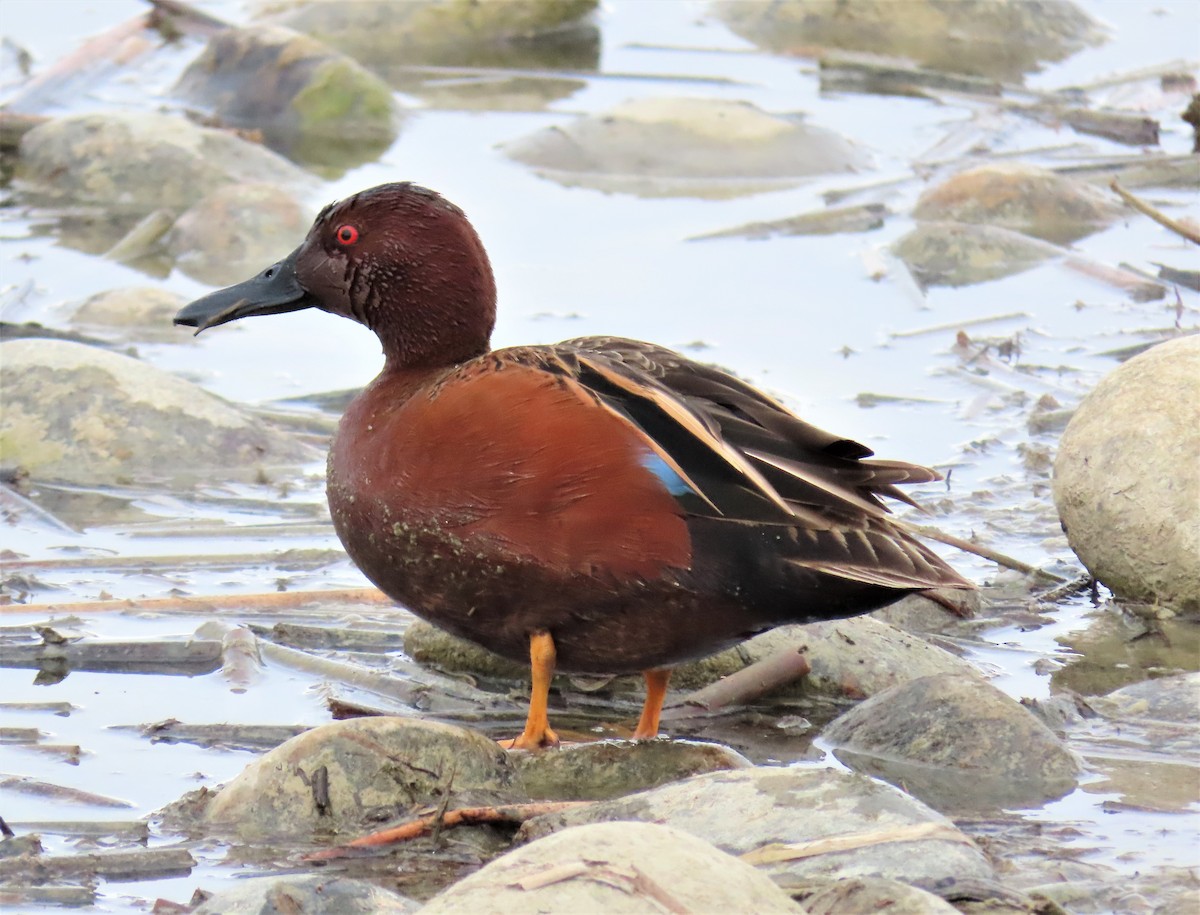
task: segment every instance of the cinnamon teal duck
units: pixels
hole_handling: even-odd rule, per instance
[[[655,737],[671,666],[721,650],[775,625],[857,616],[924,589],[974,587],[891,518],[882,497],[910,501],[896,486],[939,479],[931,469],[897,461],[871,460],[872,450],[806,423],[767,395],[723,371],[652,344],[614,337],[586,337],[553,344],[490,350],[497,301],[486,250],[462,210],[434,192],[407,182],[369,189],[323,209],[301,247],[253,278],[186,305],[174,321],[200,331],[248,316],[284,313],[312,307],[356,321],[377,333],[385,356],[384,369],[346,409],[329,454],[327,490],[334,527],[352,561],[387,595],[435,625],[513,659],[531,659],[533,682],[527,724],[510,746],[532,748],[558,742],[546,712],[553,671],[607,674],[643,672],[648,692],[634,738]]]

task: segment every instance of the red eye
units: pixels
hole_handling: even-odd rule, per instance
[[[340,245],[349,246],[357,242],[359,235],[357,228],[351,225],[346,224],[339,227],[334,235]]]

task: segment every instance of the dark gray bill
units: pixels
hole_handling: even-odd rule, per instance
[[[185,306],[174,318],[174,324],[198,328],[197,332],[248,316],[279,314],[313,307],[317,304],[300,284],[296,276],[295,263],[299,253],[298,248],[286,258],[246,281],[211,293]]]

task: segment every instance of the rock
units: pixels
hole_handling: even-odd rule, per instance
[[[1107,226],[1121,214],[1122,208],[1113,198],[1096,187],[1022,162],[987,165],[962,171],[923,193],[913,212],[914,218],[925,221],[947,221],[998,226],[1061,245],[1069,244]]]
[[[534,799],[573,800],[602,800],[634,793],[701,773],[750,767],[751,763],[737,752],[718,744],[661,739],[641,742],[607,741],[570,746],[514,756],[514,763],[528,794]]]
[[[1093,700],[1092,706],[1107,717],[1182,723],[1200,724],[1200,672],[1184,674],[1147,680],[1120,688],[1099,699]]]
[[[875,877],[856,877],[832,881],[812,881],[806,884],[789,886],[789,891],[793,897],[803,904],[809,915],[846,915],[850,913],[868,913],[879,912],[885,915],[956,915],[957,910],[943,899],[933,894],[898,881]]]
[[[135,212],[164,208],[184,209],[223,184],[240,181],[264,182],[297,187],[309,186],[311,179],[281,156],[227,132],[200,127],[184,119],[159,113],[108,112],[67,116],[47,122],[24,134],[15,175],[22,189],[36,197],[62,202],[91,203]]]
[[[985,610],[984,592],[980,590],[969,591],[945,589],[936,589],[935,594],[959,608],[959,615],[950,612],[942,605],[918,593],[910,594],[899,601],[868,615],[874,619],[910,633],[919,634],[936,634],[970,632],[979,627],[977,619]]]
[[[254,183],[237,183],[223,186],[208,194],[181,215],[168,236],[168,248],[180,270],[197,280],[212,285],[226,285],[257,273],[303,240],[312,221],[313,214],[286,191],[270,184]]]
[[[911,634],[867,616],[846,619],[780,627],[713,657],[680,667],[672,679],[672,686],[682,689],[701,686],[792,646],[800,647],[812,669],[807,676],[777,691],[775,695],[859,700],[911,679],[940,673],[977,674],[977,669],[968,662]]]
[[[1200,459],[1200,335],[1189,335],[1162,343],[1125,362],[1102,379],[1080,404],[1061,439],[1054,467],[1053,496],[1071,547],[1092,574],[1122,598],[1160,603],[1190,613],[1200,609]]]
[[[664,912],[703,912],[804,913],[803,909],[757,870],[683,830],[649,823],[620,822],[585,825],[552,834],[498,858],[433,899],[421,911],[423,915],[569,915],[604,912],[608,915],[660,915]]]
[[[226,126],[260,130],[266,145],[298,162],[341,170],[373,160],[391,145],[397,136],[400,112],[392,91],[382,80],[349,57],[304,34],[280,26],[251,26],[219,31],[209,41],[203,53],[184,72],[174,91],[182,98],[211,112]]]
[[[408,915],[421,909],[419,903],[365,881],[332,875],[267,876],[240,880],[231,888],[215,894],[190,911],[190,915],[322,915]]]
[[[598,5],[597,0],[411,0],[401,4],[380,3],[375,0],[299,0],[295,2],[268,0],[258,3],[263,17],[310,35],[338,49],[393,81],[396,68],[418,64],[483,67],[516,67],[534,69],[594,69],[599,59],[599,32],[589,18]]]
[[[126,287],[104,291],[91,296],[78,305],[71,317],[75,324],[108,332],[122,338],[143,340],[150,339],[184,343],[192,338],[180,334],[173,324],[173,317],[186,302],[184,298],[161,287]]]
[[[267,425],[247,410],[216,397],[197,386],[130,357],[76,343],[56,340],[24,339],[0,344],[0,376],[4,393],[4,409],[0,419],[0,463],[22,465],[35,479],[63,481],[88,485],[171,478],[213,467],[225,468],[230,478],[256,475],[264,465],[315,460],[318,452],[287,434]]]
[[[701,99],[656,97],[629,101],[609,111],[579,119],[563,127],[553,126],[503,145],[506,155],[536,169],[539,174],[563,184],[650,196],[728,197],[795,184],[806,176],[851,170],[861,163],[862,156],[848,141],[829,131],[806,125],[796,117],[769,114],[748,103]]]
[[[202,816],[208,827],[250,838],[277,836],[299,837],[361,830],[365,823],[397,818],[416,809],[437,806],[448,790],[453,799],[482,797],[498,802],[524,798],[506,752],[478,732],[435,722],[391,717],[370,717],[335,722],[304,732],[255,760],[213,797]],[[313,784],[320,770],[325,771],[327,804],[321,804]]]
[[[404,631],[404,653],[414,660],[446,672],[470,674],[509,680],[522,680],[529,678],[529,665],[515,662],[494,653],[474,643],[448,633],[423,620],[414,619]]]
[[[758,767],[701,775],[644,792],[530,820],[523,826],[520,834],[533,839],[579,824],[619,820],[661,822],[705,839],[730,854],[743,856],[779,883],[788,884],[820,877],[881,876],[920,886],[934,886],[944,881],[990,879],[993,871],[982,851],[947,819],[889,784],[834,769]],[[849,847],[812,843],[846,837]]]
[[[786,4],[759,0],[726,0],[715,5],[715,12],[734,32],[774,52],[812,54],[813,46],[861,51],[908,58],[930,69],[1016,80],[1042,63],[1060,60],[1086,46],[1102,42],[1103,30],[1070,0],[981,0],[965,4],[959,0],[856,0],[851,6],[840,0],[795,0]]]
[[[894,782],[941,811],[969,811],[1034,805],[1063,796],[1075,787],[1080,765],[1059,739],[1029,710],[978,677],[940,675],[916,679],[880,693],[845,713],[826,728],[821,737],[835,749],[835,756],[853,768]]]
[[[1022,272],[1064,253],[1063,249],[1049,243],[1001,227],[949,222],[922,222],[894,243],[891,250],[907,264],[917,280],[924,286],[964,286],[996,279]]]

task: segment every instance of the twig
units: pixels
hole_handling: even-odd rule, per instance
[[[1058,584],[1065,583],[1065,579],[1055,574],[1028,564],[1017,559],[984,546],[952,535],[930,526],[909,524],[901,522],[893,522],[900,524],[911,533],[949,545],[997,563],[1002,566]]]
[[[1160,211],[1156,208],[1127,191],[1119,183],[1115,177],[1110,184],[1111,189],[1119,195],[1123,201],[1135,209],[1176,234],[1195,244],[1200,245],[1200,233],[1173,219]]]
[[[308,604],[329,603],[392,604],[391,599],[375,588],[316,590],[199,597],[180,596],[163,598],[87,601],[67,603],[11,604],[0,606],[0,614],[81,614],[131,610],[147,610],[201,613],[224,609],[267,610],[291,610]]]
[[[1021,311],[1007,313],[950,322],[913,329],[889,332],[888,336],[893,339],[897,339],[913,337],[934,333],[957,330],[962,328],[998,322],[1032,317],[1029,312]]]
[[[1093,577],[1089,574],[1084,574],[1059,586],[1038,595],[1036,599],[1040,603],[1054,603],[1092,587]]]
[[[799,843],[772,843],[756,849],[739,856],[741,860],[753,865],[758,865],[797,860],[824,854],[841,852],[888,843],[920,841],[928,839],[945,840],[972,844],[972,840],[952,825],[947,823],[918,823],[870,832],[836,836]]]
[[[493,823],[520,824],[539,815],[562,812],[588,805],[591,801],[567,801],[563,802],[539,802],[520,804],[463,808],[436,812],[403,825],[382,830],[354,840],[344,845],[322,850],[305,856],[306,861],[325,860],[347,856],[353,849],[368,848],[399,843],[431,834],[436,826],[443,830],[464,825],[476,825]]]
[[[801,646],[794,646],[779,651],[688,695],[677,705],[665,711],[662,718],[670,720],[690,717],[698,713],[713,712],[733,704],[746,704],[808,674],[811,668]]]

